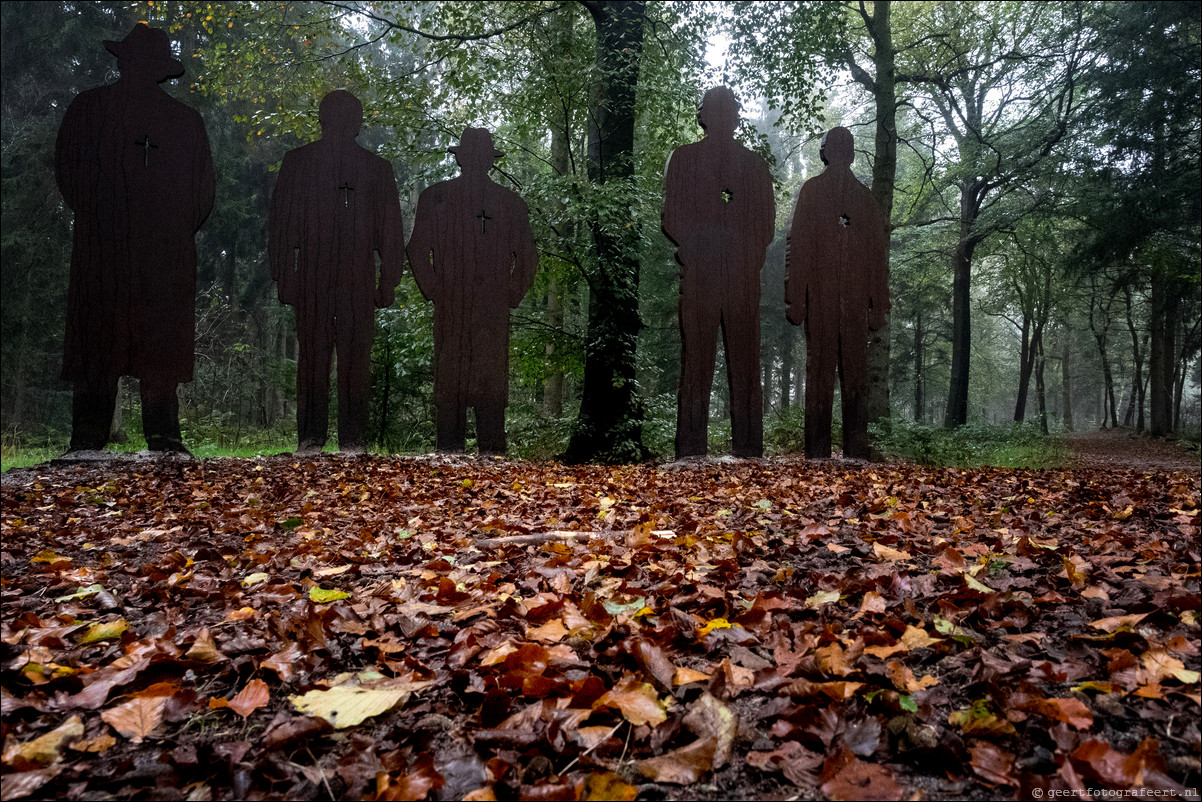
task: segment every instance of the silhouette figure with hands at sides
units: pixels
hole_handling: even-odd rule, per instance
[[[739,120],[739,104],[730,88],[718,86],[705,93],[697,118],[705,133],[703,140],[674,149],[667,164],[661,225],[664,233],[677,246],[676,259],[680,266],[679,318],[682,343],[681,369],[675,449],[677,458],[707,454],[707,429],[718,333],[721,328],[730,390],[733,455],[740,457],[760,457],[763,450],[762,393],[760,370],[760,272],[776,226],[772,179],[766,161],[733,139]]]
[[[417,285],[425,297],[434,303],[434,397],[436,420],[436,446],[439,451],[456,453],[465,451],[467,408],[475,408],[477,443],[480,453],[504,454],[506,449],[505,411],[508,401],[509,309],[517,307],[532,283],[539,259],[525,202],[514,192],[494,182],[488,175],[496,159],[504,155],[494,148],[491,134],[483,128],[466,128],[458,145],[451,148],[462,175],[430,186],[420,194],[412,233],[406,251]]]
[[[390,162],[355,143],[363,121],[362,105],[351,92],[336,90],[327,94],[318,106],[322,138],[285,154],[271,203],[269,257],[280,301],[295,307],[299,350],[297,384],[298,454],[320,453],[327,439],[329,411],[329,381],[331,354],[337,353],[338,443],[342,452],[363,452],[365,445],[371,381],[370,352],[374,334],[375,308],[391,306],[404,266],[404,234],[396,182]]]

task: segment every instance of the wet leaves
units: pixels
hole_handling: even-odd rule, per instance
[[[1199,483],[1197,473],[949,470],[791,461],[602,469],[479,460],[323,457],[319,459],[226,460],[138,467],[40,469],[4,476],[0,685],[3,697],[3,796],[146,796],[169,787],[195,798],[632,799],[642,796],[805,797],[880,799],[987,797],[1054,789],[1197,787],[1199,726]]]

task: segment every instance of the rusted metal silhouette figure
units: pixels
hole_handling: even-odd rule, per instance
[[[122,41],[104,41],[104,45],[117,59],[121,77],[115,83],[80,93],[68,107],[56,142],[56,179],[61,192],[75,215],[62,378],[74,382],[71,451],[100,450],[108,440],[119,376],[130,375],[140,380],[144,434],[151,451],[184,451],[179,423],[177,385],[193,378],[196,260],[194,236],[214,205],[215,179],[205,127],[199,114],[161,89],[157,84],[184,74],[183,64],[174,59],[166,32],[139,23]]]
[[[322,136],[318,141],[286,153],[272,198],[269,238],[269,258],[280,301],[295,307],[298,337],[298,453],[319,453],[327,440],[329,409],[329,376],[332,351],[337,353],[338,443],[342,452],[364,451],[370,395],[370,351],[374,332],[375,308],[390,306],[404,266],[404,235],[397,188],[391,163],[355,143],[362,124],[362,105],[352,93],[340,89],[327,94],[318,105]],[[376,253],[381,261],[377,272]]]
[[[697,117],[706,134],[701,141],[674,149],[666,169],[661,230],[677,245],[676,258],[680,266],[679,318],[682,342],[680,383],[675,447],[677,458],[706,455],[708,415],[719,327],[722,332],[731,400],[733,454],[739,457],[763,456],[762,392],[760,372],[760,272],[774,232],[775,214],[772,180],[766,161],[733,139],[738,123],[738,103],[731,89],[719,86],[706,92]]]
[[[792,323],[805,326],[807,349],[805,404],[805,445],[807,458],[831,457],[831,426],[835,371],[839,372],[842,394],[844,456],[867,459],[870,454],[867,432],[867,348],[870,326],[880,327],[889,308],[887,279],[888,241],[878,208],[869,190],[856,179],[850,168],[854,155],[853,137],[848,129],[837,126],[824,136],[820,152],[825,170],[802,185],[794,210],[788,238],[786,291],[787,317]]]
[[[509,308],[516,308],[532,283],[539,259],[526,204],[518,195],[488,178],[495,159],[504,155],[494,149],[491,135],[486,129],[466,128],[457,147],[449,147],[462,171],[459,177],[432,185],[419,196],[413,232],[406,249],[419,290],[435,304],[434,398],[436,418],[436,448],[444,453],[465,451],[467,407],[475,407],[478,449],[482,453],[504,454],[506,447],[504,420],[508,397]]]

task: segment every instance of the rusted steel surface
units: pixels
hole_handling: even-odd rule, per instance
[[[762,392],[760,372],[760,272],[774,232],[775,208],[771,175],[764,159],[735,141],[733,135],[738,123],[738,102],[726,86],[709,89],[698,112],[698,121],[707,134],[701,141],[679,147],[671,154],[666,170],[661,229],[675,245],[680,271],[679,319],[682,343],[676,443],[676,458],[706,455],[708,415],[719,329],[722,333],[730,390],[733,455],[741,457],[761,457],[763,449]]]
[[[491,134],[485,129],[469,128],[464,131],[458,146],[450,148],[462,172],[459,177],[432,185],[421,193],[407,255],[420,291],[434,303],[434,394],[437,450],[445,452],[464,452],[466,443],[466,415],[468,407],[475,407],[478,450],[482,453],[505,454],[505,411],[508,401],[509,309],[517,307],[532,283],[539,259],[526,204],[516,193],[492,181],[489,174],[495,159],[503,155],[494,149]]]
[[[164,31],[140,24],[122,41],[105,41],[105,47],[116,56],[121,77],[113,84],[83,92],[71,102],[59,131],[56,147],[56,178],[62,194],[75,215],[62,377],[74,383],[72,450],[100,449],[107,441],[119,377],[127,374],[141,380],[144,432],[151,450],[183,450],[178,417],[177,384],[193,379],[196,256],[194,236],[214,205],[215,180],[207,135],[200,115],[162,90],[157,84],[184,74]]]
[[[831,424],[836,369],[841,383],[844,456],[867,459],[870,454],[867,432],[867,348],[870,326],[881,327],[889,305],[887,280],[888,240],[878,208],[868,189],[856,179],[850,168],[854,155],[853,137],[848,129],[839,126],[826,133],[821,148],[824,171],[803,184],[796,202],[788,236],[786,299],[788,320],[805,327],[807,348],[805,403],[805,443],[807,458],[831,457]]]
[[[404,235],[398,193],[391,163],[354,142],[362,124],[362,107],[355,95],[339,89],[324,96],[318,109],[323,136],[317,141],[286,153],[272,198],[269,232],[269,258],[280,301],[295,307],[299,348],[297,381],[298,448],[301,453],[320,451],[327,439],[331,355],[337,352],[338,442],[341,451],[364,451],[370,394],[370,352],[374,334],[375,308],[390,306],[404,266]]]

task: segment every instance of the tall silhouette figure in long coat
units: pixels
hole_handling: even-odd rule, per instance
[[[677,245],[676,258],[680,266],[679,320],[682,342],[676,442],[676,458],[706,455],[708,416],[719,327],[722,332],[731,402],[733,454],[739,457],[760,457],[763,450],[762,393],[760,370],[760,272],[776,226],[772,180],[766,160],[739,144],[733,136],[738,124],[738,102],[729,88],[718,86],[705,93],[697,118],[706,135],[701,141],[679,147],[670,156],[666,170],[661,230]]]
[[[74,382],[71,451],[102,449],[108,439],[120,375],[139,378],[144,432],[151,451],[182,451],[177,386],[193,379],[196,266],[195,234],[213,207],[215,180],[207,136],[201,115],[163,91],[157,84],[184,74],[183,64],[173,58],[167,33],[139,23],[123,40],[103,43],[116,58],[121,77],[115,83],[79,94],[68,107],[56,143],[56,182],[75,215],[62,378]]]
[[[458,146],[449,148],[462,171],[459,177],[432,185],[420,194],[413,231],[406,250],[417,285],[425,297],[434,302],[434,392],[437,450],[445,452],[462,452],[465,448],[467,407],[475,407],[478,449],[482,453],[504,454],[506,447],[504,420],[508,397],[509,308],[516,308],[532,283],[539,259],[525,202],[515,193],[488,178],[495,159],[503,155],[494,149],[491,135],[486,129],[470,128],[464,130]]]
[[[867,432],[867,348],[870,325],[879,329],[889,308],[887,279],[888,242],[879,209],[869,190],[857,180],[850,168],[854,155],[853,137],[848,129],[837,126],[824,136],[819,155],[826,166],[823,172],[803,184],[796,202],[788,238],[786,291],[787,317],[792,323],[805,326],[807,349],[805,404],[805,445],[807,457],[822,459],[831,456],[831,426],[835,373],[837,368],[841,382],[843,418],[843,455],[867,460],[870,454]]]
[[[286,153],[271,201],[269,259],[281,302],[295,307],[298,337],[298,454],[319,453],[328,437],[330,354],[337,352],[338,442],[342,452],[364,451],[370,395],[370,353],[374,332],[375,308],[390,306],[404,266],[404,236],[397,188],[391,163],[354,142],[363,122],[362,105],[352,93],[340,89],[327,94],[319,104],[320,140]]]

